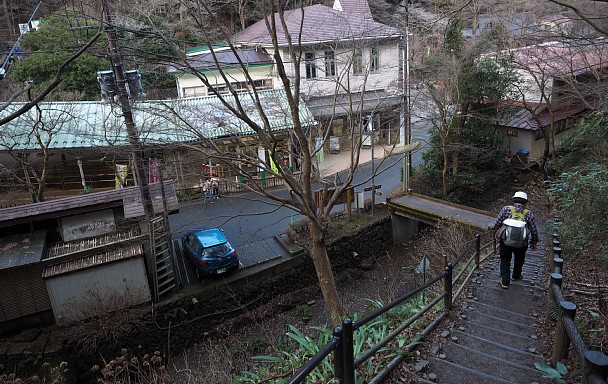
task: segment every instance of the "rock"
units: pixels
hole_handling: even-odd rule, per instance
[[[446,358],[446,355],[442,353],[442,354],[439,355],[439,358],[444,359]]]
[[[536,335],[531,335],[530,337],[533,339],[537,339],[539,337]]]
[[[420,372],[424,370],[429,366],[430,362],[427,360],[420,360],[415,366],[415,370],[416,372]]]
[[[452,341],[457,342],[458,341],[458,337],[454,336],[450,339],[452,339]]]
[[[448,331],[444,331],[441,333],[441,337],[446,338],[450,335],[450,332]]]
[[[434,373],[429,373],[428,376],[429,380],[433,381],[434,382],[436,381],[437,377],[438,376]]]
[[[536,352],[536,348],[530,347],[532,348],[528,348],[528,350],[530,353],[534,353]]]

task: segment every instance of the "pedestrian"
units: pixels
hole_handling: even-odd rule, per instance
[[[213,193],[212,193],[215,199],[219,198],[219,185],[220,181],[219,177],[215,174],[214,174],[211,179],[211,185]]]
[[[534,213],[525,207],[528,201],[528,197],[526,193],[522,191],[517,191],[513,197],[513,205],[509,205],[503,206],[499,213],[493,228],[496,237],[500,242],[499,248],[500,262],[500,272],[501,280],[500,284],[502,288],[508,289],[511,279],[516,280],[522,280],[522,268],[524,264],[528,243],[530,244],[530,249],[534,251],[539,240],[536,226]],[[507,245],[514,243],[506,237],[506,233],[511,229],[509,227],[514,221],[523,221],[521,229],[523,233],[523,237],[517,245]],[[512,257],[514,258],[513,269],[511,274],[511,261]]]
[[[211,187],[210,182],[208,178],[206,178],[204,183],[203,186],[203,190],[205,199],[207,199],[210,197],[211,191]]]

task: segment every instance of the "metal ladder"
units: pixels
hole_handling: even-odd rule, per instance
[[[164,216],[159,216],[152,219],[149,225],[150,245],[153,256],[154,270],[153,279],[154,301],[158,303],[160,296],[168,292],[176,286],[176,279],[172,251],[172,247],[166,227],[166,222]]]

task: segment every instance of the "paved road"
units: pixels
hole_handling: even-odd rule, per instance
[[[218,226],[223,228],[227,236],[239,254],[243,264],[247,266],[280,256],[283,251],[274,240],[274,236],[284,232],[288,227],[289,223],[299,217],[297,213],[285,207],[278,207],[275,202],[252,193],[224,196],[206,203],[200,201],[191,203],[181,208],[179,214],[169,216],[173,239],[179,239],[188,230],[208,226]],[[384,202],[391,191],[402,187],[401,170],[403,163],[403,154],[374,160],[375,175],[374,184],[382,186],[380,190],[383,195],[377,196],[376,203]],[[361,192],[365,188],[371,186],[372,164],[368,162],[357,169],[354,180],[355,192]],[[428,135],[421,121],[417,120],[412,123],[412,140],[423,140],[423,145],[426,145]],[[412,162],[415,167],[422,162],[422,149],[412,155]],[[277,190],[272,193],[287,197],[287,190]],[[344,210],[346,205],[338,205],[335,210]],[[366,197],[371,197],[370,192],[366,192]]]

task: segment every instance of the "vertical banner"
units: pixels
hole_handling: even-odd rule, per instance
[[[323,137],[316,137],[315,145],[315,150],[319,151],[316,153],[318,165],[324,162],[324,155],[323,144],[324,142]]]
[[[264,171],[265,167],[264,167],[266,160],[266,156],[265,149],[264,147],[260,145],[258,148],[258,155],[259,161],[258,172]]]
[[[124,165],[116,164],[115,167],[116,174],[115,179],[115,189],[120,189],[125,187],[127,182],[128,170],[128,165]]]
[[[277,166],[273,159],[269,153],[269,158],[272,171],[277,174],[278,174],[279,171]]]
[[[149,183],[155,183],[160,182],[160,173],[161,159],[149,158]]]

